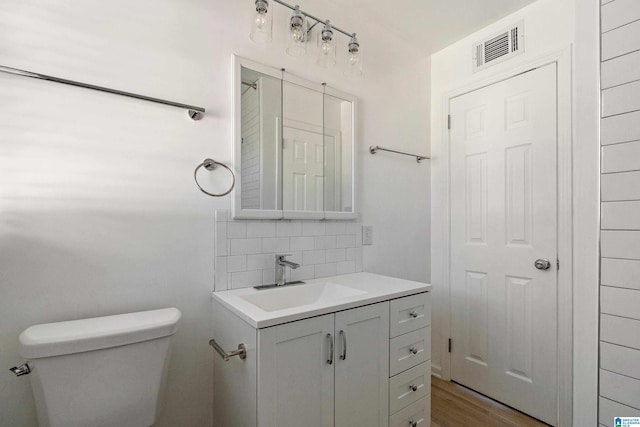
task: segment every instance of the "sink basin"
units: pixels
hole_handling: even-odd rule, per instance
[[[329,304],[335,301],[356,296],[365,294],[366,292],[361,290],[333,283],[315,283],[267,290],[262,290],[257,293],[239,297],[264,311],[270,312],[307,305],[316,304],[320,305]]]

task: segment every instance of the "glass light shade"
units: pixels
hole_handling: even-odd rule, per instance
[[[266,44],[272,41],[272,13],[268,8],[268,3],[264,0],[256,0],[256,11],[253,17],[250,38],[254,43],[261,44]]]
[[[347,67],[345,71],[345,75],[352,76],[358,76],[362,75],[363,66],[362,61],[362,55],[358,41],[355,34],[353,34],[352,38],[348,45],[347,63]]]
[[[333,39],[333,33],[329,21],[327,21],[322,31],[318,32],[318,43],[319,51],[317,61],[316,61],[319,66],[326,67],[332,67],[336,62],[336,55],[335,42]]]
[[[306,45],[307,43],[308,23],[304,16],[300,11],[297,5],[290,20],[290,26],[289,35],[290,37],[289,44],[286,50],[287,54],[294,56],[302,56],[306,54],[307,49]]]

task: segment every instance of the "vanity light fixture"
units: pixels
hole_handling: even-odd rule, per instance
[[[330,67],[336,64],[336,43],[335,36],[336,32],[342,33],[350,39],[348,46],[345,75],[362,75],[362,58],[359,43],[355,33],[346,31],[331,24],[329,20],[321,19],[303,11],[298,5],[293,6],[281,0],[272,0],[273,2],[281,5],[293,11],[289,21],[288,30],[289,34],[286,52],[292,56],[304,56],[307,51],[307,44],[311,37],[311,32],[316,25],[322,24],[317,34],[318,46],[318,51],[317,65],[324,67]],[[255,6],[256,14],[254,19],[250,36],[251,40],[259,44],[265,44],[272,41],[272,18],[273,12],[269,6],[269,0],[255,0]],[[309,21],[315,21],[314,25],[309,26]]]
[[[308,36],[308,27],[307,22],[298,5],[296,5],[293,13],[290,19],[290,43],[286,50],[287,53],[292,56],[302,56],[306,54],[306,44]]]
[[[272,41],[272,17],[273,13],[269,10],[268,0],[255,0],[255,12],[250,35],[250,39],[257,44],[266,44]]]
[[[333,40],[333,31],[329,20],[327,20],[321,32],[318,33],[318,42],[319,52],[317,62],[318,65],[326,68],[335,65],[336,61],[335,43]]]

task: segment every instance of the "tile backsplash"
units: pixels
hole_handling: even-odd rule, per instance
[[[228,210],[217,210],[215,217],[215,291],[243,288],[275,282],[275,253],[293,254],[287,258],[302,265],[296,270],[287,269],[287,280],[302,280],[358,272],[362,271],[362,226],[361,222],[341,221],[276,220],[232,220]]]

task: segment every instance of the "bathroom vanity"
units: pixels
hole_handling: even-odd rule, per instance
[[[306,283],[265,290],[242,289],[213,293],[214,342],[220,352],[241,354],[226,359],[214,353],[214,388],[215,426],[270,427],[323,427],[430,426],[430,348],[431,334],[430,285],[367,273],[356,273],[347,275],[310,280]]]

